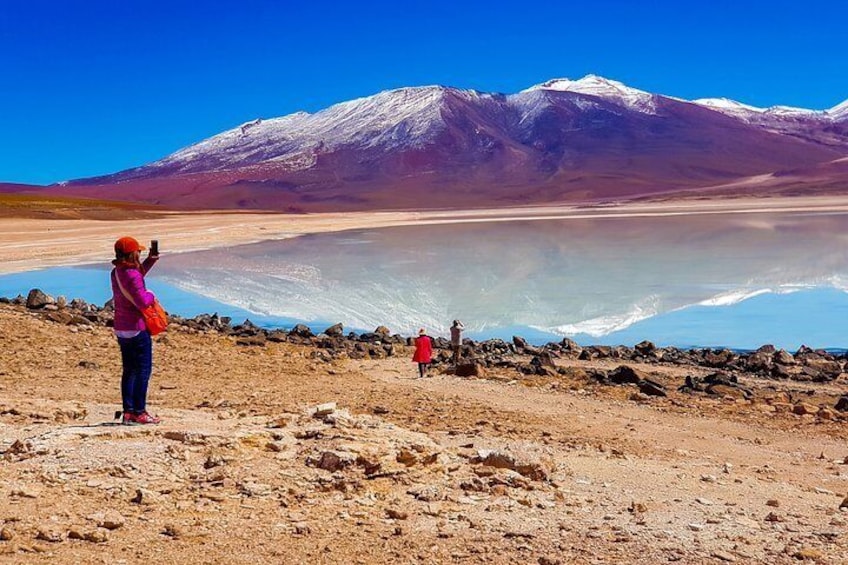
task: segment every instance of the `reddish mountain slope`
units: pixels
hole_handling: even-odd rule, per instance
[[[774,114],[713,103],[694,103],[646,93],[594,76],[575,81],[555,80],[511,96],[439,87],[406,88],[340,104],[312,115],[303,113],[269,120],[251,122],[186,148],[155,163],[108,176],[76,181],[49,190],[77,196],[138,201],[180,208],[256,208],[301,211],[498,206],[509,204],[620,199],[716,185],[760,174],[807,170],[848,156],[848,115],[844,112],[781,111]]]

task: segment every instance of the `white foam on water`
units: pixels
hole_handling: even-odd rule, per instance
[[[659,306],[661,301],[659,296],[653,295],[632,306],[630,310],[621,314],[602,316],[570,324],[565,324],[553,327],[545,328],[530,326],[543,331],[548,331],[557,335],[570,336],[584,334],[593,337],[600,337],[626,328],[640,321],[653,317],[660,312]]]

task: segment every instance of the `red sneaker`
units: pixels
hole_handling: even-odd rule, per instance
[[[140,414],[131,416],[132,420],[132,423],[139,424],[159,424],[161,420],[157,417],[151,415],[146,411]]]

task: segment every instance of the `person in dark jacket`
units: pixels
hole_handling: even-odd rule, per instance
[[[430,337],[426,335],[426,331],[423,328],[419,330],[419,335],[415,342],[415,351],[412,360],[418,363],[419,373],[420,378],[424,377],[427,369],[432,360],[432,343]]]
[[[460,320],[454,320],[450,329],[451,341],[451,345],[453,352],[453,362],[455,366],[459,362],[462,342],[461,334],[464,327]]]
[[[147,392],[152,370],[152,340],[145,323],[141,310],[152,304],[155,296],[146,289],[144,277],[158,260],[158,255],[148,254],[144,262],[140,262],[140,252],[147,249],[131,237],[122,237],[115,242],[114,247],[116,258],[112,262],[115,267],[111,273],[111,283],[114,305],[114,332],[120,347],[123,367],[121,385],[123,410],[120,415],[123,424],[131,425],[146,424],[158,424],[160,419],[148,413],[146,407]]]

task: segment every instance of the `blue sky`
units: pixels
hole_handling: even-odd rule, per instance
[[[32,0],[0,2],[0,180],[41,184],[113,172],[153,161],[189,144],[257,117],[276,117],[300,110],[315,111],[334,103],[400,86],[438,84],[510,93],[554,77],[578,78],[592,72],[645,90],[685,98],[724,96],[758,106],[784,104],[824,110],[848,99],[848,47],[844,38],[848,4],[837,1],[773,2],[716,0],[708,2],[596,0],[591,2],[410,1],[336,2],[132,0]]]

